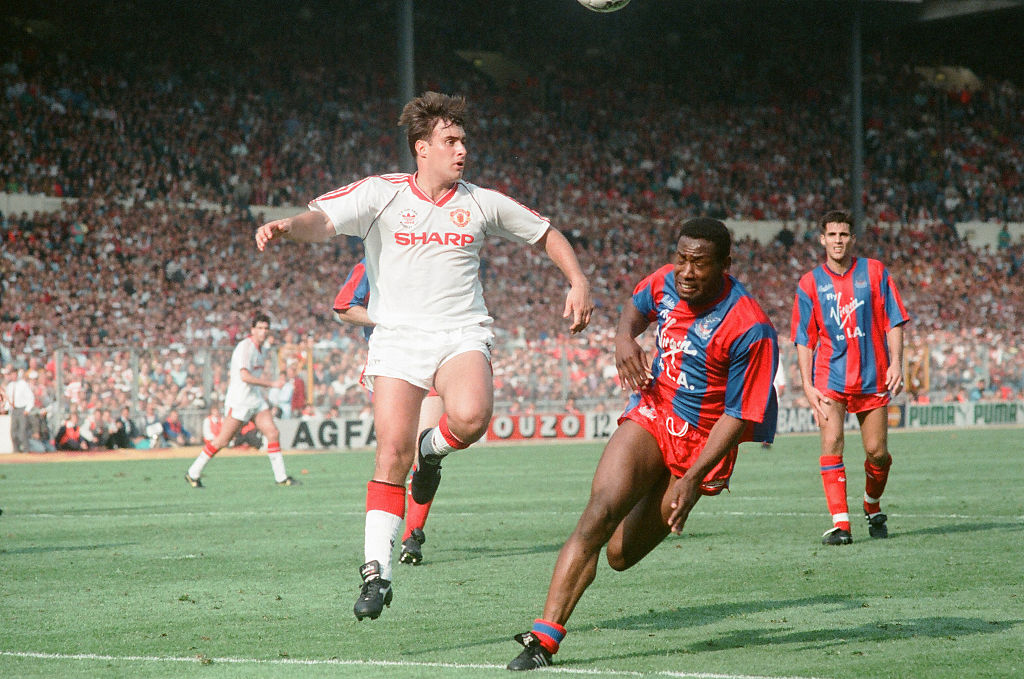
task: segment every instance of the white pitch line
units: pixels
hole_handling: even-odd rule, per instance
[[[218,663],[233,664],[325,666],[351,666],[503,670],[505,666],[489,664],[391,661],[377,660],[316,659],[279,658],[271,659],[194,656],[183,657],[165,656],[139,656],[135,655],[119,656],[103,654],[72,654],[11,651],[0,650],[0,656],[49,660],[77,660],[114,662],[179,663],[214,664]],[[575,675],[620,677],[671,677],[685,679],[821,679],[816,677],[781,676],[665,671],[640,672],[635,671],[555,667],[545,668],[545,673],[555,673]]]
[[[261,511],[153,512],[141,514],[132,512],[120,513],[109,512],[100,514],[82,513],[25,513],[11,512],[9,508],[6,516],[19,519],[93,519],[110,518],[149,519],[175,517],[250,517],[325,516],[325,511],[321,509],[305,511]],[[1001,520],[1024,521],[1024,515],[997,515],[933,514],[887,512],[891,518],[912,519],[975,520]],[[693,511],[690,516],[779,517],[821,517],[821,512],[706,511]],[[525,516],[533,515],[556,516],[564,515],[567,513],[550,510],[540,511],[517,510],[512,513],[504,510],[495,512],[475,511],[470,512],[448,511],[443,513],[447,516],[459,517],[484,516],[490,514],[499,514],[504,517],[514,514]],[[364,516],[365,512],[354,510],[327,510],[326,516]]]

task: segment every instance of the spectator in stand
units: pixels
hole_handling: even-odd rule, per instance
[[[89,449],[88,444],[82,439],[80,429],[78,412],[72,411],[65,422],[59,429],[55,437],[55,446],[57,450],[64,451],[84,451]]]
[[[188,446],[192,444],[191,434],[183,427],[178,410],[172,407],[162,424],[164,438],[171,446],[180,447]]]
[[[203,419],[202,430],[203,441],[204,445],[210,444],[219,434],[223,424],[220,407],[216,404],[210,406],[209,414]]]
[[[6,399],[9,405],[11,421],[11,436],[15,452],[28,452],[31,435],[31,414],[35,404],[34,394],[31,386],[26,378],[26,372],[23,368],[13,374],[14,379],[6,386]]]

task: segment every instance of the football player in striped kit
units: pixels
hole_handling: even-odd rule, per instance
[[[841,545],[853,543],[847,500],[844,453],[844,425],[847,413],[855,414],[859,422],[864,450],[866,479],[863,506],[871,538],[887,538],[887,515],[881,512],[880,499],[887,483],[892,458],[887,445],[888,402],[904,388],[903,369],[904,325],[909,319],[896,286],[885,266],[877,260],[852,256],[855,240],[850,213],[830,210],[819,221],[821,243],[825,250],[826,261],[800,278],[793,308],[791,338],[796,344],[803,388],[820,429],[821,443],[820,465],[827,505],[834,525],[821,537],[824,545]]]
[[[531,629],[514,637],[525,648],[506,666],[511,670],[530,670],[550,665],[566,633],[565,625],[586,588],[594,581],[601,549],[607,544],[606,558],[613,570],[624,571],[639,562],[671,532],[680,533],[690,512],[702,495],[717,495],[727,488],[741,441],[773,441],[779,406],[772,382],[778,365],[778,334],[765,313],[739,282],[727,273],[731,262],[731,236],[722,221],[697,217],[681,225],[674,263],[663,266],[639,282],[622,311],[615,338],[615,358],[621,385],[633,393],[598,463],[588,503],[557,559],[541,617],[535,620]],[[636,338],[655,322],[657,354],[652,365]]]
[[[391,552],[405,513],[405,479],[414,462],[418,468],[411,481],[412,498],[423,505],[432,499],[440,479],[440,460],[454,450],[466,448],[485,434],[493,408],[493,379],[489,356],[493,335],[479,277],[480,251],[488,235],[541,247],[569,282],[563,313],[573,334],[587,327],[594,307],[588,282],[567,239],[543,217],[504,194],[473,185],[463,179],[467,158],[464,98],[429,91],[406,104],[400,117],[417,169],[414,174],[398,173],[367,177],[314,199],[306,213],[261,225],[255,235],[258,250],[280,237],[303,242],[321,242],[342,234],[362,238],[370,291],[367,313],[374,324],[363,378],[374,392],[374,417],[377,439],[375,470],[367,489],[362,588],[353,610],[357,619],[376,619],[393,598]],[[432,384],[441,396],[445,410],[437,426],[416,434],[420,405]]]

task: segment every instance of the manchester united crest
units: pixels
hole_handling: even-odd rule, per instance
[[[471,215],[468,209],[459,208],[452,210],[449,214],[450,219],[453,224],[458,227],[464,227],[469,224]]]

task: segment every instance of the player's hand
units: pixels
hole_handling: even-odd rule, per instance
[[[891,396],[896,396],[904,389],[904,381],[901,366],[893,364],[890,364],[886,374],[886,387]]]
[[[587,327],[591,319],[594,307],[589,284],[585,281],[571,287],[567,295],[562,318],[571,318],[570,332],[574,335]]]
[[[258,228],[255,234],[256,246],[259,251],[263,252],[268,242],[276,238],[284,235],[290,232],[291,228],[291,218],[286,218],[269,222]]]
[[[828,409],[832,404],[832,400],[828,398],[825,394],[812,385],[804,385],[804,391],[812,410],[816,425],[821,427],[823,422],[828,421]]]
[[[272,385],[273,388],[279,389],[284,386],[287,380],[285,376],[279,376]]]
[[[668,520],[669,527],[672,532],[677,534],[681,533],[690,512],[699,498],[699,488],[700,480],[685,475],[675,480],[669,494],[671,498],[670,505],[672,511]]]
[[[625,337],[620,338],[616,337],[615,358],[619,379],[624,390],[633,391],[638,391],[650,385],[652,377],[647,354],[633,338]]]

